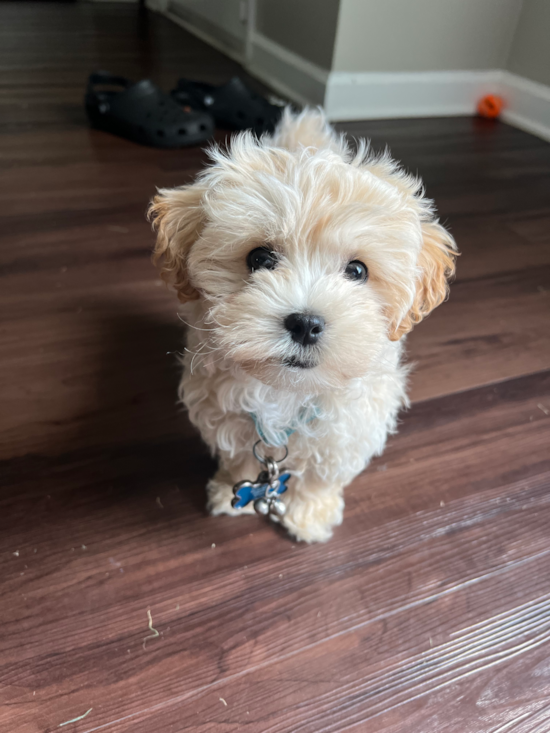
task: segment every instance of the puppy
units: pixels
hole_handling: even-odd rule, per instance
[[[404,172],[387,154],[373,155],[363,140],[355,152],[327,123],[321,112],[308,110],[296,115],[287,110],[274,134],[257,139],[247,132],[233,137],[228,151],[210,149],[212,163],[192,185],[158,191],[149,212],[158,235],[154,255],[165,279],[172,283],[185,307],[184,316],[190,327],[179,394],[192,420],[219,461],[219,470],[207,486],[209,511],[215,515],[253,513],[253,501],[241,508],[235,505],[239,481],[254,480],[267,456],[274,459],[259,481],[267,493],[277,486],[285,505],[270,513],[296,538],[307,542],[326,541],[343,518],[343,489],[383,450],[388,434],[395,432],[398,410],[406,405],[407,367],[402,364],[403,337],[448,295],[448,278],[454,273],[456,246],[450,234],[438,223],[432,202],[424,197],[421,180]],[[284,468],[290,478],[278,484],[276,465],[288,450]]]

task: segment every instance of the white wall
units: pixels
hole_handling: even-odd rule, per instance
[[[176,7],[188,28],[244,62],[248,70],[283,95],[302,104],[323,104],[331,120],[474,114],[478,99],[488,93],[502,94],[506,103],[504,119],[550,140],[550,0],[146,0],[170,11]],[[254,21],[247,29],[240,19],[241,2],[245,2]]]
[[[486,69],[501,68],[504,64],[521,8],[521,0],[341,0],[332,70],[349,72],[394,71],[432,71]]]
[[[507,69],[514,73],[539,83],[550,86],[550,0],[524,0],[523,6],[506,65]]]

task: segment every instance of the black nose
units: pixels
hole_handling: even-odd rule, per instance
[[[296,313],[293,313],[286,317],[284,323],[285,327],[291,334],[294,341],[304,346],[308,346],[316,343],[319,339],[324,329],[325,325],[324,319],[321,316]]]

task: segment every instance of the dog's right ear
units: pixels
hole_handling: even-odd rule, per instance
[[[199,295],[189,280],[187,263],[190,249],[198,238],[204,225],[204,214],[202,200],[205,188],[198,183],[173,189],[161,189],[151,203],[148,213],[148,217],[157,233],[157,238],[153,254],[153,262],[159,267],[162,278],[176,289],[180,302],[198,299]]]

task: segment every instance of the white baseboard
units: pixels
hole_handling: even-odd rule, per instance
[[[170,0],[146,0],[146,5],[150,9],[161,13],[186,30],[243,65],[250,74],[262,81],[283,96],[302,105],[323,105],[325,90],[329,72],[313,64],[261,34],[251,31],[247,48],[250,58],[246,59],[244,53],[240,53],[228,43],[222,35],[215,35],[198,26],[191,17],[186,17],[181,12],[176,12],[177,6]]]
[[[550,141],[550,88],[503,70],[475,71],[447,71],[441,72],[369,73],[347,74],[333,71],[329,76],[324,105],[329,119],[343,121],[371,119],[468,115],[475,114],[478,100],[487,93],[502,95],[505,104],[502,117],[505,122]]]
[[[156,5],[176,22],[242,63],[249,72],[284,96],[303,105],[322,105],[331,121],[347,121],[369,119],[475,115],[477,102],[486,94],[493,93],[501,95],[505,103],[502,120],[550,142],[550,88],[503,70],[479,70],[420,72],[370,72],[360,73],[330,72],[307,60],[252,29],[246,46],[249,58],[245,59],[223,44],[220,39],[211,37],[170,12],[170,0],[146,0],[150,6]]]
[[[323,105],[329,74],[328,70],[323,69],[268,38],[264,35],[254,31],[250,38],[251,57],[247,63],[247,71],[263,81],[284,96],[303,105]]]
[[[495,91],[500,77],[499,70],[478,71],[406,72],[380,72],[354,73],[332,72],[328,81],[325,100],[325,109],[330,120],[341,121],[368,119],[469,115],[474,113],[477,101],[484,95]]]
[[[504,121],[550,142],[550,87],[532,81],[508,72],[502,72],[501,93],[506,103],[502,116]]]

